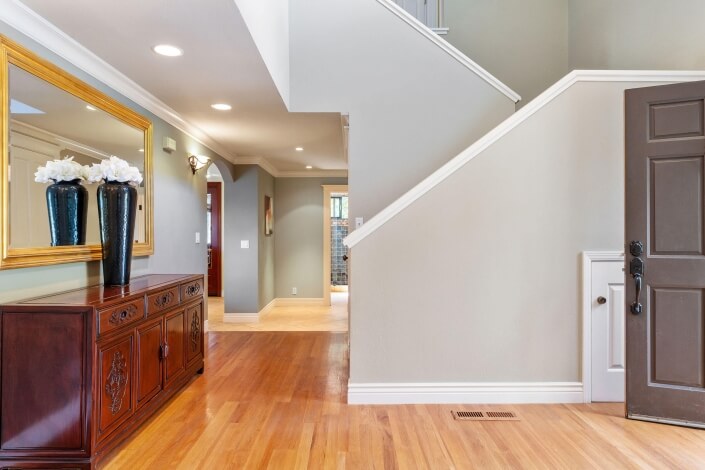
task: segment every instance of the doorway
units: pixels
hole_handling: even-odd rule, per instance
[[[221,175],[212,173],[210,171],[214,166],[213,164],[209,169],[209,179],[207,183],[207,197],[206,201],[207,205],[207,259],[208,281],[208,296],[218,297],[222,296],[222,234],[221,230],[222,224],[222,181],[214,181]]]
[[[331,292],[340,297],[346,296],[348,289],[348,259],[347,250],[342,241],[348,234],[348,185],[323,185],[323,301],[324,305],[331,305]]]

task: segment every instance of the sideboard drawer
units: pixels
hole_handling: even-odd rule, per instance
[[[170,308],[179,304],[179,289],[177,285],[175,287],[147,296],[147,314],[150,315]]]
[[[181,301],[185,302],[195,298],[202,297],[204,292],[203,287],[203,279],[198,279],[193,281],[181,284]]]
[[[144,318],[145,314],[144,303],[144,299],[141,298],[130,302],[104,309],[98,311],[99,324],[98,325],[98,334],[102,335],[128,324],[136,322]]]

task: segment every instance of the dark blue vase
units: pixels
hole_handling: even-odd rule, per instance
[[[135,188],[127,183],[113,182],[107,182],[100,185],[97,191],[103,266],[104,285],[123,286],[129,283],[134,233],[137,196],[137,192]]]
[[[69,181],[63,181],[52,184],[47,187],[46,194],[51,240],[51,246],[84,245],[86,238],[86,227],[88,194],[86,188],[80,184],[80,179]]]

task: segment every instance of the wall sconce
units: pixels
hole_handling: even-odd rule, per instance
[[[210,158],[205,156],[189,155],[188,161],[194,175],[200,170],[208,167],[212,162]]]

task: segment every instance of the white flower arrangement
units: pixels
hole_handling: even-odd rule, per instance
[[[52,161],[48,161],[45,166],[38,167],[35,176],[35,181],[41,183],[56,183],[64,181],[86,180],[88,176],[88,167],[73,161],[73,155],[60,160],[58,159]]]
[[[144,180],[138,168],[129,165],[129,163],[115,156],[112,156],[108,159],[104,160],[99,164],[93,164],[88,170],[88,181],[94,183],[103,181],[110,182],[114,182],[129,183],[138,185]]]

